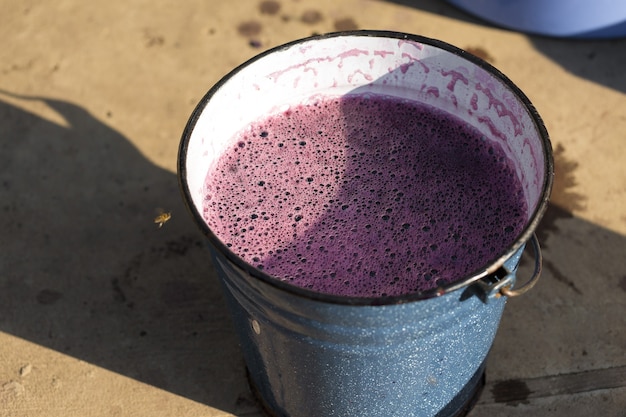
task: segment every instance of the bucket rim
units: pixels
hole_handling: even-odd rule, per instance
[[[180,189],[185,205],[195,221],[214,248],[244,273],[245,279],[258,280],[275,288],[303,298],[335,304],[354,305],[388,305],[399,304],[438,297],[469,286],[477,281],[494,274],[510,258],[529,241],[546,210],[553,185],[554,167],[552,147],[549,135],[542,119],[528,97],[502,72],[484,60],[460,48],[441,40],[403,32],[379,30],[350,30],[315,35],[295,40],[273,47],[256,55],[234,68],[213,85],[195,107],[186,124],[179,145],[177,161],[177,175]],[[330,39],[340,37],[369,37],[388,38],[416,42],[431,46],[455,55],[483,69],[503,83],[515,96],[527,111],[540,137],[544,159],[544,175],[541,193],[535,208],[526,225],[509,248],[484,264],[486,265],[465,276],[454,281],[426,291],[390,296],[367,297],[363,296],[346,296],[319,292],[294,285],[276,278],[246,262],[227,247],[208,226],[193,202],[187,181],[187,172],[186,163],[189,144],[194,129],[206,105],[222,86],[243,69],[268,55],[288,49],[306,42]]]

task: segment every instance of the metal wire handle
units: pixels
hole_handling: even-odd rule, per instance
[[[512,289],[512,286],[505,286],[500,289],[500,294],[509,297],[515,297],[523,294],[534,287],[536,283],[537,283],[542,271],[542,257],[540,245],[536,235],[534,232],[530,239],[532,245],[534,258],[535,258],[535,266],[533,274],[529,280],[524,284],[520,287],[516,289]]]

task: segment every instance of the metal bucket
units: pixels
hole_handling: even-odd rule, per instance
[[[449,44],[418,36],[393,32],[360,31],[329,34],[300,40],[266,51],[232,71],[209,91],[192,114],[182,138],[179,157],[179,179],[184,198],[195,221],[209,239],[213,261],[225,290],[239,335],[252,386],[268,413],[277,416],[454,416],[466,413],[482,385],[485,359],[493,342],[507,296],[517,295],[534,285],[541,269],[540,251],[533,233],[547,205],[553,174],[551,146],[544,125],[528,99],[514,84],[492,66]],[[377,92],[411,98],[447,111],[474,125],[490,139],[500,142],[513,162],[530,210],[526,226],[512,245],[472,274],[425,292],[378,298],[338,296],[314,292],[274,278],[239,259],[208,227],[202,217],[204,182],[209,169],[242,127],[287,105],[298,104],[320,94],[338,95],[356,92]],[[513,290],[518,262],[527,242],[531,241],[536,265],[533,277],[524,285]]]

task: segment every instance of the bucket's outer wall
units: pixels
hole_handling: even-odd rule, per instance
[[[492,296],[485,302],[472,293],[472,287],[451,292],[439,297],[405,303],[374,306],[337,304],[295,296],[248,275],[216,251],[212,250],[213,261],[221,276],[251,380],[265,403],[278,416],[300,417],[321,416],[393,416],[404,417],[433,416],[443,409],[470,380],[484,361],[493,342],[506,301],[505,297]],[[523,248],[506,261],[504,266],[514,278]]]

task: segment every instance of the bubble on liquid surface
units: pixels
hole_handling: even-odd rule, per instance
[[[376,297],[426,291],[465,277],[507,249],[521,232],[527,218],[524,194],[515,172],[500,146],[452,115],[416,102],[375,95],[323,99],[310,105],[293,106],[287,111],[256,122],[233,139],[233,145],[207,176],[205,186],[212,198],[205,198],[203,212],[208,226],[237,255],[266,273],[299,286],[321,292],[352,296]]]

